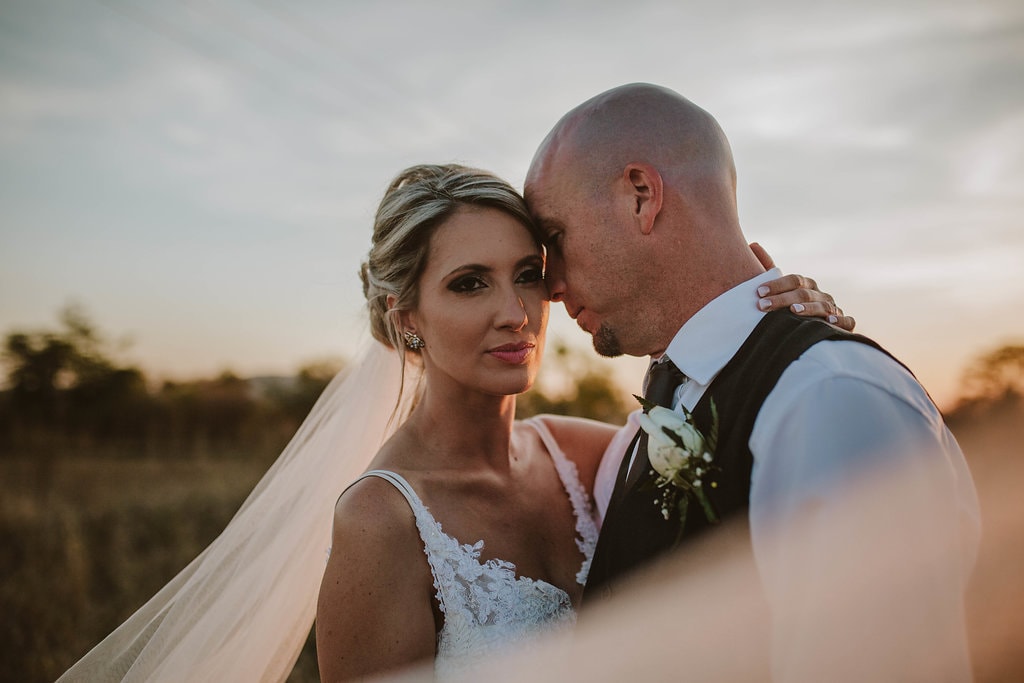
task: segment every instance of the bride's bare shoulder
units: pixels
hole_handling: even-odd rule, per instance
[[[415,517],[406,499],[394,485],[381,477],[370,476],[359,480],[350,486],[337,500],[334,511],[335,533],[339,530],[348,531],[357,529],[380,534],[389,534],[400,528],[405,528],[415,531]]]
[[[354,483],[336,502],[330,555],[322,579],[317,608],[317,644],[323,680],[345,680],[433,657],[436,623],[431,600],[433,581],[412,511],[402,494],[390,482],[378,477],[367,477]]]
[[[387,558],[392,560],[406,558],[411,559],[422,555],[422,546],[413,511],[402,493],[386,480],[375,476],[362,479],[353,484],[340,496],[335,505],[332,535],[332,556],[340,550],[345,556],[373,562]]]

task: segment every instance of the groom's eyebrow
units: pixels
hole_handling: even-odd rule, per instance
[[[559,230],[562,228],[562,224],[558,221],[553,219],[538,219],[536,223],[546,235]]]

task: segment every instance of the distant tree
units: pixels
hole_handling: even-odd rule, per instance
[[[15,413],[14,417],[32,424],[43,424],[55,422],[59,417],[60,410],[58,405],[59,389],[66,383],[74,347],[58,335],[51,333],[35,333],[13,332],[5,338],[3,359],[7,368],[7,379],[11,410]]]
[[[345,367],[342,362],[335,360],[323,360],[306,364],[300,368],[294,382],[287,392],[279,392],[275,398],[288,415],[297,423],[304,419],[329,383]]]
[[[1006,345],[985,354],[975,360],[965,373],[963,382],[965,396],[970,397],[987,398],[991,400],[998,400],[1009,394],[1024,396],[1024,345]]]
[[[85,435],[99,437],[113,433],[124,433],[127,428],[139,425],[138,411],[146,398],[145,378],[138,368],[119,365],[113,358],[112,345],[100,334],[80,306],[68,305],[59,314],[60,329],[33,332],[13,331],[4,340],[2,360],[6,369],[7,399],[5,409],[12,424],[19,429],[38,432]]]
[[[977,357],[965,370],[961,383],[961,398],[949,417],[955,419],[982,414],[1016,409],[1024,402],[1024,345],[1005,345]]]
[[[158,441],[161,449],[181,455],[207,455],[213,449],[219,452],[226,448],[250,446],[259,440],[270,419],[261,414],[261,406],[248,382],[232,372],[225,370],[216,378],[182,382],[165,382],[154,397],[160,416],[154,427],[152,436]]]

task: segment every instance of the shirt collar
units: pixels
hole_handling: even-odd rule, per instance
[[[765,314],[757,308],[758,297],[756,291],[759,286],[782,275],[779,269],[773,268],[726,291],[705,305],[682,326],[666,349],[666,354],[686,376],[702,385],[708,385],[734,355]]]

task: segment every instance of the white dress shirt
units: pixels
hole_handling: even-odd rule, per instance
[[[906,669],[915,654],[942,648],[941,680],[970,681],[971,677],[963,627],[962,592],[976,553],[980,516],[973,483],[960,449],[924,389],[899,363],[868,345],[852,341],[826,341],[815,344],[785,370],[759,412],[748,443],[753,457],[749,514],[755,559],[773,615],[773,679],[777,681],[844,680],[926,680],[933,672],[916,673]],[[717,375],[731,359],[764,315],[756,306],[758,286],[781,275],[777,268],[747,281],[712,300],[683,325],[665,352],[689,379],[677,389],[675,406],[692,410]],[[858,585],[875,562],[894,577],[912,565],[914,590],[875,590],[826,615],[824,606],[839,601],[836,583]],[[594,489],[603,517],[622,455],[637,428],[635,412],[608,449]],[[896,489],[857,488],[881,471]]]

